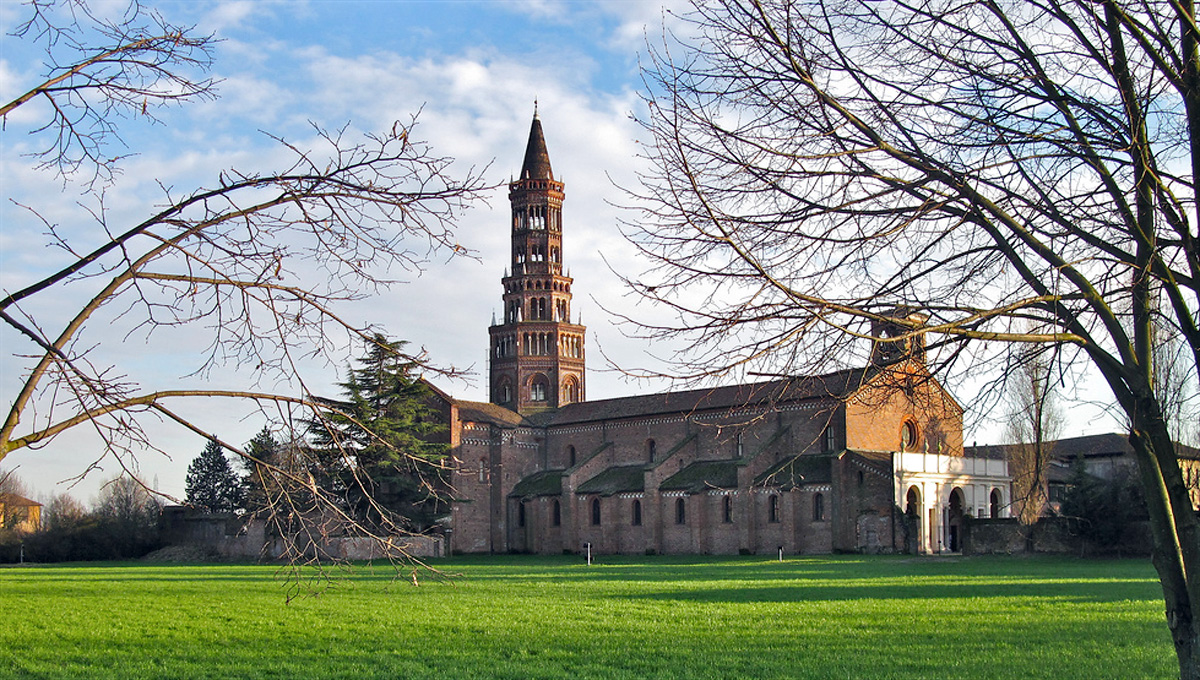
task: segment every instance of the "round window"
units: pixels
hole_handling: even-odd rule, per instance
[[[911,451],[916,448],[918,437],[918,432],[916,424],[911,421],[905,421],[902,427],[901,436],[902,451]]]

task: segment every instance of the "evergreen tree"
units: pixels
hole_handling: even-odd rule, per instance
[[[362,521],[378,525],[398,521],[404,530],[423,531],[447,510],[438,492],[446,488],[440,473],[447,449],[446,444],[435,440],[444,429],[428,402],[430,391],[414,374],[417,365],[402,352],[404,344],[377,334],[368,346],[367,353],[357,360],[357,368],[348,368],[346,381],[339,383],[344,399],[322,399],[328,407],[309,425],[309,437],[312,444],[310,471],[322,482],[331,482],[330,487],[343,489],[350,510]]]
[[[239,459],[244,472],[242,479],[243,499],[242,507],[250,512],[257,512],[267,509],[273,490],[278,486],[271,466],[279,465],[279,445],[268,426],[264,426],[246,446],[246,451],[250,458]]]
[[[1074,532],[1088,543],[1084,546],[1103,551],[1119,549],[1123,535],[1131,522],[1145,519],[1147,515],[1144,497],[1136,483],[1125,470],[1117,470],[1111,478],[1105,479],[1089,474],[1082,457],[1077,457],[1073,463],[1071,476],[1068,488],[1064,494],[1060,510],[1061,514],[1072,520]]]
[[[210,439],[202,452],[189,466],[186,478],[186,491],[189,504],[209,512],[231,512],[242,504],[243,491],[239,480],[229,464],[219,443],[214,439]]]

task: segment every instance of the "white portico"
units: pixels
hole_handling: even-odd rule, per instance
[[[895,497],[917,528],[916,547],[921,553],[955,552],[961,550],[962,518],[966,513],[978,518],[1008,517],[1011,500],[1011,481],[1006,460],[1001,459],[953,456],[918,452],[896,452],[893,457]]]

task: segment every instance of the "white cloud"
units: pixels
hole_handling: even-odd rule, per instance
[[[283,7],[290,12],[300,11],[302,3],[298,2],[283,2],[279,0],[222,0],[205,13],[199,24],[205,31],[212,31],[223,33],[245,26],[253,19],[272,14],[274,9],[278,7]]]

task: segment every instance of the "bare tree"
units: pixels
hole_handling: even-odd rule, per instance
[[[942,370],[1003,356],[1005,342],[1058,346],[1064,365],[1087,365],[1102,376],[1126,416],[1150,515],[1168,622],[1183,678],[1200,678],[1200,537],[1154,377],[1154,318],[1185,340],[1188,371],[1200,375],[1200,250],[1197,239],[1200,156],[1200,41],[1193,3],[1154,0],[913,2],[716,0],[697,3],[679,34],[651,51],[646,78],[645,154],[651,164],[635,197],[646,209],[628,234],[658,266],[630,283],[637,291],[672,310],[643,325],[646,335],[681,338],[690,346],[680,371],[691,377],[740,370],[794,372],[863,359],[872,322],[908,328],[884,341],[909,342],[915,334],[926,334],[931,367]],[[926,321],[891,313],[897,308],[923,310]]]
[[[116,23],[95,18],[80,0],[30,3],[33,16],[15,35],[45,41],[50,58],[45,81],[3,107],[4,135],[16,133],[9,114],[40,98],[50,101],[49,118],[26,132],[48,142],[33,162],[91,189],[96,227],[110,238],[90,251],[75,247],[67,230],[28,211],[74,259],[60,270],[3,295],[0,316],[11,337],[5,344],[24,342],[29,363],[0,428],[0,460],[16,449],[41,446],[64,431],[84,425],[102,437],[105,457],[134,472],[138,457],[156,449],[143,424],[148,419],[167,420],[208,438],[197,401],[214,398],[243,400],[285,423],[326,405],[311,397],[300,366],[313,356],[340,363],[336,350],[359,338],[370,343],[375,329],[356,327],[338,314],[339,303],[360,299],[392,283],[380,272],[420,270],[433,253],[464,254],[452,231],[454,220],[485,189],[478,171],[451,174],[450,163],[414,137],[415,117],[384,132],[353,139],[345,132],[316,128],[310,148],[275,139],[292,160],[276,172],[223,171],[209,186],[183,193],[164,187],[161,206],[137,224],[113,224],[96,177],[112,179],[119,158],[106,154],[120,116],[149,116],[155,106],[212,97],[213,82],[205,73],[213,39],[170,24],[135,5]],[[230,390],[137,384],[104,360],[88,328],[119,318],[147,336],[181,328],[207,341],[207,351],[190,375],[200,376],[241,368],[251,388]],[[333,515],[352,523],[337,492],[315,487],[309,471],[256,461],[285,482],[276,485],[284,491],[303,490],[303,502],[324,508],[295,516]],[[62,299],[83,294],[78,310],[64,324],[54,325]],[[438,370],[419,353],[406,359],[427,371]],[[290,395],[252,387],[261,384],[284,386]],[[228,450],[247,456],[237,445],[220,442]],[[57,54],[61,48],[73,57],[65,63]]]
[[[1021,345],[1010,359],[1012,365],[1005,371],[1008,412],[1005,433],[1008,444],[1005,448],[1010,472],[1013,478],[1013,493],[1018,517],[1022,524],[1031,525],[1037,522],[1047,505],[1047,473],[1053,454],[1054,441],[1061,435],[1064,422],[1054,385],[1053,346]]]
[[[1155,322],[1153,329],[1154,335],[1152,350],[1153,356],[1155,392],[1161,396],[1163,412],[1173,441],[1193,446],[1200,446],[1200,392],[1196,374],[1190,369],[1191,352],[1186,341],[1169,323],[1165,324],[1160,320]]]
[[[121,144],[117,123],[120,118],[140,116],[153,120],[155,111],[166,105],[213,98],[215,81],[203,75],[210,66],[214,38],[210,35],[197,35],[193,28],[171,24],[156,12],[145,10],[134,0],[128,3],[123,14],[115,20],[96,16],[84,0],[32,0],[26,4],[32,15],[11,34],[17,38],[31,40],[44,47],[47,58],[45,80],[0,108],[0,117],[6,118],[16,108],[40,100],[48,104],[49,117],[33,129],[43,141],[40,150],[31,154],[40,167],[68,175],[82,173],[93,179],[111,180],[121,156],[110,155],[112,143]]]

